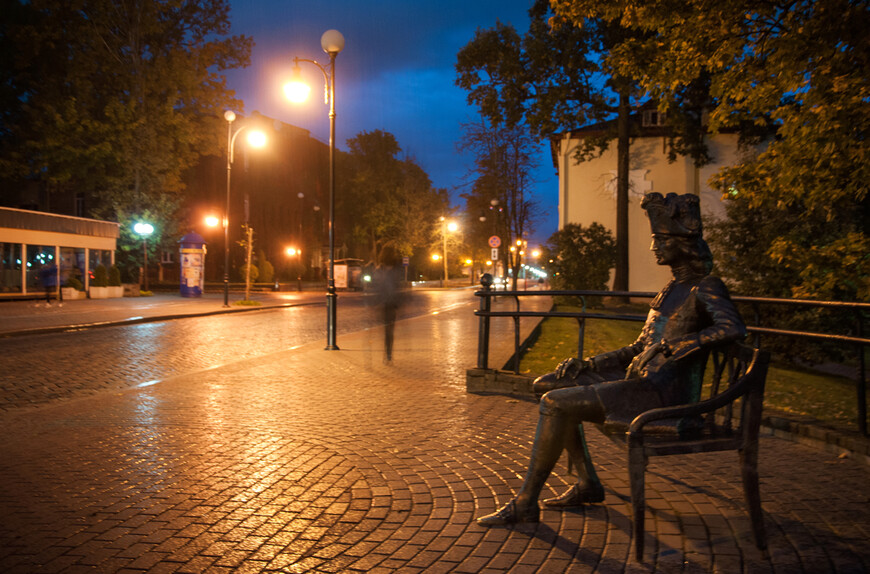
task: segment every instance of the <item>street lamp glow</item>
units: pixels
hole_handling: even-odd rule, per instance
[[[293,247],[288,247],[284,250],[287,256],[292,256],[301,255],[301,249],[300,249]]]
[[[434,252],[431,256],[431,258],[433,261],[437,261],[441,259],[441,257],[439,254],[435,253]]]
[[[147,237],[151,235],[154,230],[153,226],[149,223],[143,222],[137,222],[134,226],[134,230],[138,235]]]
[[[253,130],[248,134],[247,138],[248,144],[255,148],[261,148],[265,146],[267,142],[267,138],[265,133],[261,131],[257,130]]]
[[[292,103],[299,104],[306,101],[310,92],[310,86],[302,79],[301,70],[297,63],[293,70],[291,80],[284,85],[283,87],[285,95]]]
[[[447,230],[451,232],[455,232],[458,228],[458,224],[455,222],[449,222],[447,225]]]
[[[205,222],[208,227],[217,227],[220,223],[220,219],[216,216],[212,215],[205,217]]]

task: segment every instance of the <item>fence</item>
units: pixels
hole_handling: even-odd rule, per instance
[[[867,387],[865,356],[864,348],[870,344],[870,339],[864,338],[864,314],[870,315],[870,303],[855,303],[740,296],[731,296],[734,303],[745,303],[753,306],[755,325],[747,325],[747,329],[754,339],[754,345],[760,349],[762,335],[775,335],[826,341],[844,345],[856,345],[858,353],[858,379],[856,384],[857,420],[859,431],[863,436],[868,436],[866,391]],[[586,311],[586,297],[601,297],[635,299],[652,299],[657,293],[647,292],[580,291],[493,291],[486,285],[482,290],[476,291],[475,295],[481,298],[480,309],[474,312],[479,317],[478,368],[488,369],[490,319],[494,317],[511,317],[514,323],[514,346],[513,365],[514,373],[519,374],[520,356],[525,349],[520,340],[520,318],[525,317],[552,317],[575,318],[578,322],[578,348],[577,357],[583,358],[585,319],[620,320],[642,322],[646,320],[646,315],[590,313]],[[774,305],[795,308],[822,308],[854,311],[856,336],[779,329],[761,326],[761,305]],[[582,312],[545,311],[522,311],[520,301],[521,297],[538,297],[542,296],[553,297],[563,296],[581,298]],[[516,303],[516,311],[491,311],[492,297],[511,297]]]

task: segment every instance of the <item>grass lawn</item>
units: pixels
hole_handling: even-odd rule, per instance
[[[820,421],[853,430],[856,429],[857,406],[855,382],[845,378],[823,374],[786,364],[776,363],[771,365],[768,374],[765,393],[765,408],[795,415],[810,416]],[[542,324],[540,338],[527,350],[521,360],[520,373],[530,376],[537,376],[552,371],[562,359],[576,355],[578,340],[578,324],[576,319],[556,318],[545,318]],[[591,319],[586,321],[584,344],[584,358],[630,344],[636,340],[642,326],[640,322]],[[617,311],[595,309],[594,312],[618,312],[622,314],[645,314],[645,307],[639,306],[634,308],[621,308]],[[559,306],[558,311],[582,311],[579,307]]]

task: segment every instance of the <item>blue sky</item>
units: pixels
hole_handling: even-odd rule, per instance
[[[383,130],[394,134],[405,156],[413,158],[429,175],[436,187],[449,189],[455,207],[461,204],[459,194],[468,183],[469,158],[456,151],[462,133],[461,124],[477,120],[476,109],[466,103],[466,92],[455,86],[455,54],[472,39],[476,29],[493,27],[497,21],[513,24],[521,33],[528,29],[528,9],[534,0],[330,0],[231,0],[232,33],[251,36],[255,43],[249,68],[228,72],[229,86],[245,104],[244,114],[259,113],[310,130],[313,136],[328,142],[328,115],[322,99],[322,74],[313,66],[303,64],[302,70],[313,86],[309,102],[301,106],[285,101],[281,87],[291,72],[293,56],[328,63],[328,58],[319,45],[322,32],[336,28],[345,36],[346,44],[336,61],[336,139],[339,149],[347,149],[345,141],[363,131]],[[534,197],[546,214],[537,224],[531,239],[538,242],[546,240],[557,228],[557,180],[546,145],[540,145]]]

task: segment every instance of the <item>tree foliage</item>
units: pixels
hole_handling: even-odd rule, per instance
[[[869,10],[863,0],[824,0],[725,2],[690,0],[684,2],[623,0],[607,3],[584,0],[552,0],[558,15],[580,26],[590,16],[644,32],[646,36],[616,48],[607,57],[613,67],[638,80],[644,89],[668,106],[672,96],[702,78],[709,82],[711,101],[709,120],[711,129],[772,126],[776,134],[758,157],[720,171],[711,182],[730,198],[737,198],[739,209],[763,211],[756,218],[771,226],[762,233],[769,241],[763,255],[772,273],[784,273],[773,282],[794,281],[790,289],[793,296],[868,300],[868,182],[870,178],[870,156],[866,142],[870,126],[866,69],[870,69]],[[738,251],[732,251],[739,269],[752,273],[755,262]],[[779,225],[784,221],[795,222],[792,226]]]
[[[229,3],[225,0],[199,0],[183,2],[155,2],[147,0],[33,0],[2,0],[4,19],[0,30],[1,80],[0,168],[8,177],[39,182],[50,192],[73,191],[89,198],[93,216],[129,223],[124,218],[148,210],[163,220],[173,220],[184,187],[182,176],[201,154],[216,153],[222,141],[222,109],[242,107],[226,87],[223,70],[248,65],[252,40],[241,36],[229,36]]]
[[[393,134],[378,129],[371,132],[363,132],[348,141],[350,179],[343,202],[344,207],[352,213],[353,236],[359,244],[365,246],[364,257],[375,265],[381,263],[384,250],[389,248],[402,255],[411,257],[418,250],[429,245],[432,235],[432,227],[440,215],[446,211],[449,201],[445,191],[433,188],[428,175],[411,158],[399,159],[401,149]]]

